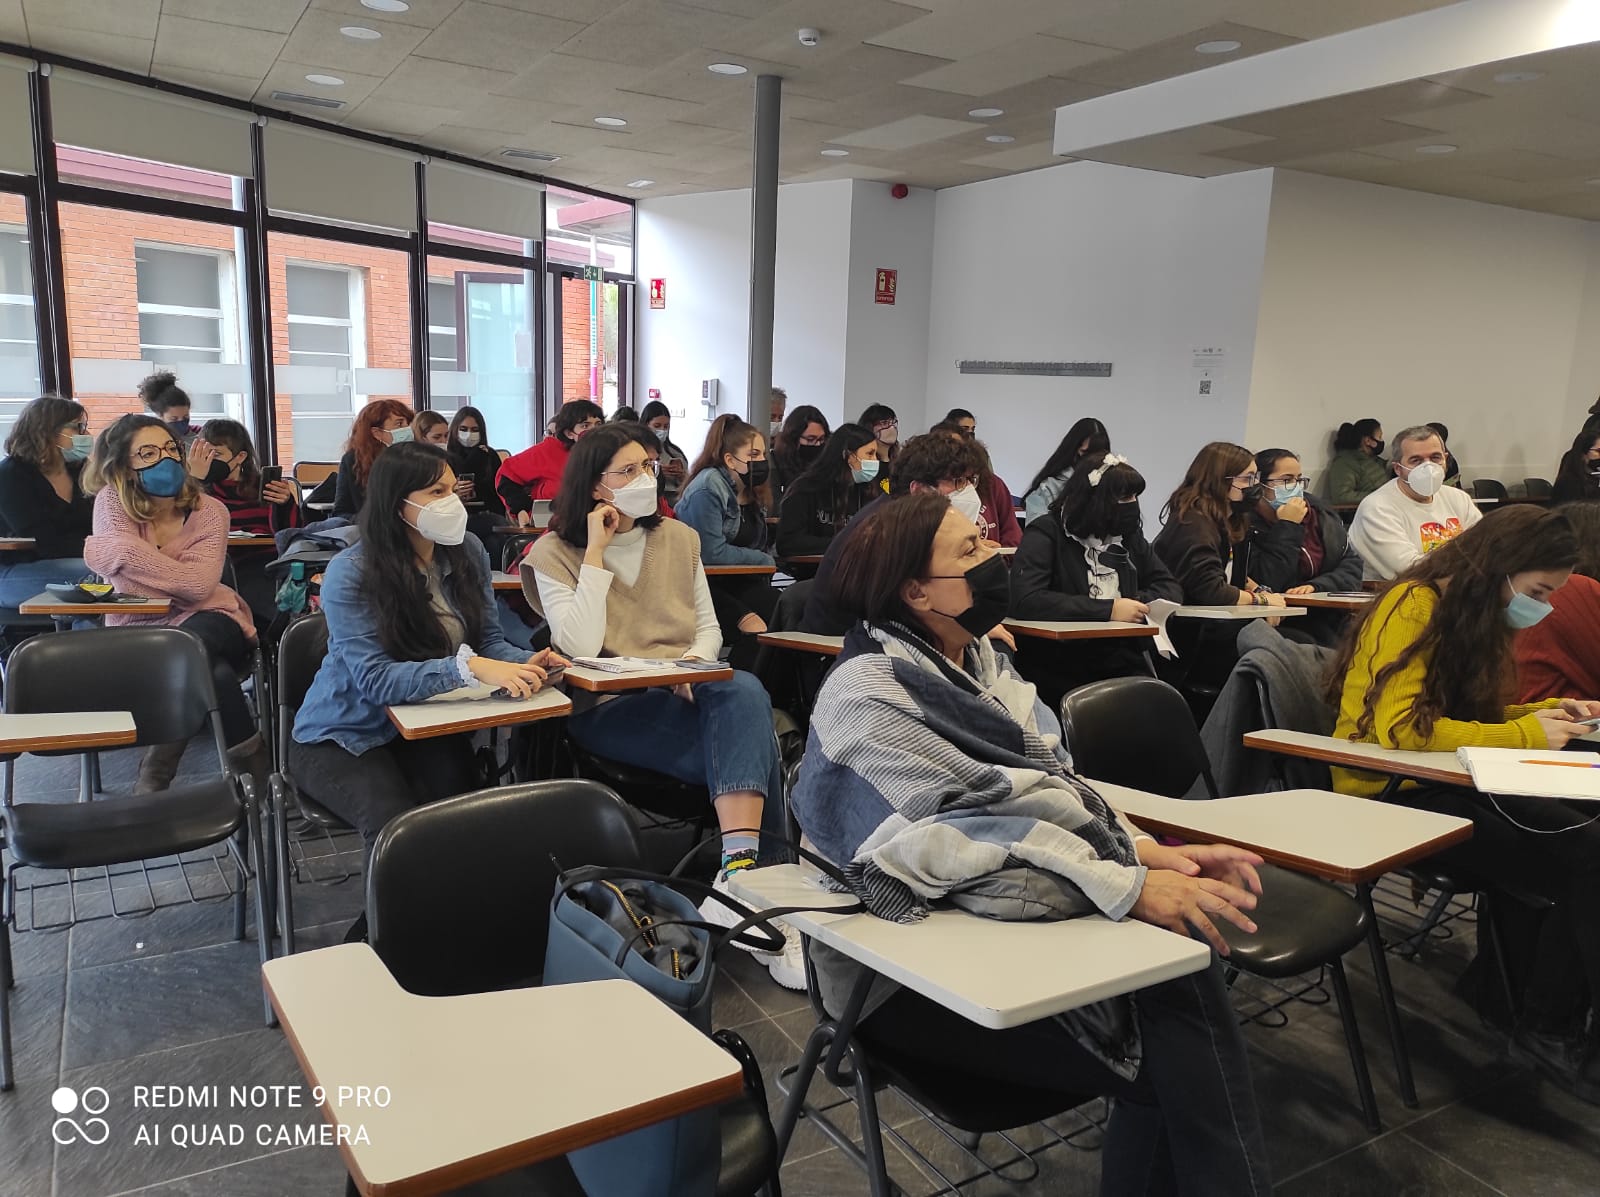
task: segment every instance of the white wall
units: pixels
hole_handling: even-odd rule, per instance
[[[1405,425],[1440,420],[1451,428],[1451,445],[1467,480],[1483,475],[1514,485],[1530,475],[1550,478],[1600,386],[1600,235],[1583,221],[1344,180],[1278,170],[1274,176],[1246,443],[1255,449],[1278,444],[1300,451],[1314,477],[1331,453],[1330,433],[1342,421],[1376,416],[1390,436]]]
[[[956,405],[972,409],[1001,476],[1020,493],[1075,419],[1092,415],[1106,423],[1115,450],[1130,457],[1148,479],[1145,516],[1149,524],[1201,443],[1244,436],[1271,172],[1255,171],[1204,180],[1083,162],[937,192],[926,405],[919,428]],[[1111,361],[1110,379],[960,375],[955,362],[962,359]],[[1202,346],[1225,349],[1225,369],[1209,397],[1199,396],[1192,351]]]
[[[852,188],[847,289],[848,319],[842,419],[854,420],[872,403],[884,402],[894,409],[903,421],[903,436],[928,427],[922,415],[926,385],[935,215],[935,192],[914,188],[905,199],[894,199],[887,184],[857,180]],[[879,268],[897,270],[895,304],[876,303],[876,273]],[[822,408],[833,420],[835,411]]]

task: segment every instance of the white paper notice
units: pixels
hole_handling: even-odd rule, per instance
[[[1159,599],[1150,604],[1146,621],[1156,627],[1155,647],[1160,654],[1169,659],[1177,659],[1178,653],[1167,633],[1167,623],[1173,613],[1180,609],[1180,605],[1169,600]]]
[[[1192,352],[1192,376],[1193,382],[1191,394],[1201,397],[1214,397],[1220,392],[1226,353],[1224,349],[1216,347],[1195,347]]]

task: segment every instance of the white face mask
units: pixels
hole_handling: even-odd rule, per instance
[[[1437,493],[1443,485],[1445,477],[1444,467],[1434,462],[1423,462],[1410,470],[1404,481],[1408,487],[1418,495],[1427,498]]]
[[[624,487],[612,490],[612,503],[621,514],[635,520],[645,518],[656,513],[658,509],[657,479],[648,473],[644,473]]]
[[[948,496],[951,506],[965,519],[976,524],[981,516],[982,504],[981,498],[973,485],[969,483]]]
[[[476,447],[480,443],[481,435],[478,431],[463,429],[458,431],[457,436],[458,441],[463,447],[468,448]]]
[[[464,504],[459,496],[453,494],[424,505],[407,499],[407,504],[419,508],[420,512],[413,527],[426,539],[440,545],[453,546],[463,543],[467,529],[468,513]]]

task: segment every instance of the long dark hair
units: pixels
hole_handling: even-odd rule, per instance
[[[736,456],[762,434],[760,429],[736,415],[729,413],[717,417],[709,428],[704,446],[690,468],[688,483],[706,469],[721,468],[733,478],[736,493],[742,497],[751,497],[764,509],[771,508],[771,492],[767,483],[757,488],[750,488],[744,478],[727,469],[723,459],[727,455]]]
[[[1058,476],[1070,468],[1076,470],[1080,458],[1109,452],[1111,447],[1108,433],[1101,420],[1085,417],[1075,422],[1029,484],[1026,493],[1031,493],[1047,480]],[[1086,441],[1088,446],[1080,453],[1079,449]]]
[[[1376,710],[1387,683],[1419,657],[1427,662],[1421,691],[1411,708],[1410,721],[1420,736],[1430,737],[1438,720],[1446,718],[1496,723],[1504,722],[1507,699],[1514,689],[1513,630],[1505,620],[1502,587],[1509,576],[1526,571],[1571,569],[1578,560],[1578,542],[1566,516],[1529,505],[1515,505],[1497,511],[1427,555],[1388,584],[1383,595],[1397,588],[1427,588],[1438,598],[1425,630],[1391,660],[1382,663],[1365,678],[1363,704],[1352,739],[1361,740],[1372,734]],[[1357,647],[1378,609],[1387,605],[1381,595],[1349,628],[1328,673],[1327,694],[1334,703],[1340,701]],[[1403,595],[1384,615],[1385,626],[1406,599]]]
[[[1569,487],[1576,490],[1587,500],[1600,500],[1600,483],[1591,471],[1600,468],[1600,462],[1590,463],[1585,456],[1600,440],[1600,429],[1587,424],[1574,440],[1571,447],[1562,457],[1557,471],[1556,486],[1565,493]]]
[[[473,406],[467,405],[458,409],[451,418],[449,424],[446,450],[453,467],[459,472],[468,466],[471,457],[481,452],[493,452],[489,442],[486,422],[480,410]],[[479,444],[470,450],[460,444],[458,435],[462,422],[470,417],[477,421],[480,434]]]
[[[587,518],[597,502],[592,496],[611,460],[620,449],[631,443],[642,444],[642,427],[630,428],[628,423],[602,425],[587,433],[575,443],[568,457],[559,488],[551,508],[551,531],[568,544],[578,548],[587,548]],[[649,529],[657,528],[663,517],[658,513],[635,521],[635,525]]]
[[[1091,482],[1090,475],[1104,466],[1105,454],[1094,454],[1080,459],[1071,477],[1051,507],[1052,513],[1062,521],[1063,528],[1069,533],[1080,538],[1092,537],[1103,541],[1113,533],[1119,504],[1143,494],[1146,488],[1145,478],[1132,465],[1124,462],[1105,467],[1098,479],[1098,486]]]
[[[860,524],[841,545],[830,582],[830,600],[835,609],[851,621],[864,620],[873,623],[892,621],[907,624],[927,635],[927,629],[904,604],[900,592],[903,582],[926,577],[935,536],[949,509],[949,499],[936,492],[919,492],[876,503],[860,518]]]
[[[215,446],[220,446],[228,451],[228,457],[243,451],[247,457],[240,467],[238,485],[245,492],[257,490],[260,484],[260,476],[256,451],[248,429],[240,422],[230,419],[210,419],[201,427],[200,438]]]
[[[1231,542],[1239,543],[1248,531],[1249,512],[1234,512],[1229,495],[1232,478],[1254,467],[1254,458],[1244,447],[1228,442],[1212,442],[1203,447],[1192,461],[1180,485],[1171,495],[1162,512],[1163,523],[1173,520],[1182,524],[1192,516],[1199,516],[1226,531]]]
[[[1573,529],[1578,545],[1578,558],[1574,568],[1575,573],[1600,581],[1600,503],[1577,501],[1562,504],[1554,509],[1559,514],[1566,518]]]
[[[862,413],[857,422],[860,426],[871,432],[874,424],[887,421],[894,421],[898,425],[898,417],[894,409],[885,404],[875,403],[868,406]],[[890,461],[898,454],[899,446],[897,442],[888,446],[887,456]]]
[[[1341,424],[1335,434],[1334,443],[1335,452],[1362,448],[1362,440],[1374,435],[1382,426],[1381,421],[1374,418],[1365,418],[1354,422]]]
[[[786,493],[809,492],[819,499],[826,495],[829,509],[836,521],[845,514],[849,495],[856,485],[847,458],[875,440],[873,433],[862,425],[846,423],[834,430],[819,457]],[[884,464],[880,464],[879,478],[883,477]]]
[[[810,405],[801,405],[789,411],[778,434],[774,437],[769,454],[778,470],[787,478],[793,478],[803,471],[799,450],[799,441],[808,426],[814,423],[823,426],[825,438],[831,431],[827,418],[817,407]]]
[[[651,399],[640,412],[640,424],[648,428],[651,421],[666,415],[670,421],[672,417],[671,411],[663,401]],[[657,447],[663,455],[674,454],[687,459],[687,454],[671,440],[670,436],[657,440]],[[656,435],[651,430],[650,435]]]
[[[451,656],[456,651],[429,602],[426,576],[418,570],[407,528],[415,523],[415,509],[405,506],[409,495],[437,483],[449,463],[441,449],[414,441],[393,445],[377,457],[368,479],[366,501],[359,518],[363,559],[362,591],[374,609],[380,645],[395,660],[422,661]],[[464,643],[473,644],[480,640],[487,616],[483,598],[485,579],[469,533],[468,543],[459,546],[435,545],[434,562],[449,568],[440,581],[445,597],[464,624]]]

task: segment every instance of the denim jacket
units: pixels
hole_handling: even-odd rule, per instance
[[[678,519],[694,529],[700,535],[702,563],[706,565],[773,564],[773,557],[761,548],[746,548],[733,545],[741,524],[741,510],[729,472],[723,466],[704,469],[690,481],[681,494],[675,510]],[[766,545],[765,511],[762,512],[762,545]]]
[[[387,706],[422,701],[463,687],[455,656],[423,661],[401,661],[389,656],[380,643],[373,609],[363,593],[362,567],[365,545],[360,542],[334,556],[325,573],[320,599],[328,627],[328,652],[296,716],[292,737],[303,745],[331,740],[355,756],[391,741],[398,734],[387,714]],[[479,643],[473,646],[478,655],[502,661],[524,662],[530,655],[505,640],[496,617],[488,553],[470,533],[462,546],[476,559],[475,566],[482,579],[485,619]]]

